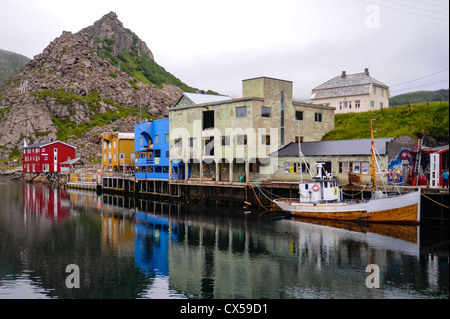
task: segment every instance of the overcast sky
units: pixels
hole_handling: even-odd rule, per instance
[[[210,89],[235,97],[241,97],[242,80],[260,76],[274,77],[294,82],[294,98],[299,101],[307,101],[313,88],[340,74],[344,70],[349,74],[362,72],[368,67],[371,76],[391,87],[391,96],[411,91],[449,88],[449,0],[216,0],[78,0],[74,1],[56,0],[0,0],[0,49],[16,52],[31,58],[40,53],[53,40],[65,31],[76,32],[92,24],[110,11],[116,12],[121,22],[140,37],[152,51],[157,62],[188,85],[202,89]]]

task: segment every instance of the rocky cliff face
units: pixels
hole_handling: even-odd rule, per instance
[[[21,72],[4,87],[0,93],[0,159],[7,159],[12,154],[20,155],[24,139],[30,144],[53,139],[62,139],[79,146],[76,156],[80,155],[86,160],[100,159],[101,151],[97,144],[100,140],[98,134],[109,129],[126,131],[132,129],[132,125],[147,117],[162,117],[167,115],[167,107],[175,102],[183,91],[173,84],[163,84],[158,88],[147,81],[143,82],[121,70],[117,57],[123,58],[124,53],[132,52],[134,58],[144,57],[153,61],[153,54],[143,41],[129,30],[125,29],[115,13],[110,12],[92,26],[84,29],[77,33],[65,32],[48,45],[44,50],[22,68]]]

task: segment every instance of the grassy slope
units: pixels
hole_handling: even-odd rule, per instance
[[[377,130],[374,137],[395,137],[399,135],[407,135],[415,137],[415,133],[421,133],[437,137],[449,136],[449,101],[445,102],[430,102],[428,108],[426,103],[394,107],[371,112],[359,113],[337,114],[335,117],[335,129],[324,136],[323,140],[357,139],[366,138],[370,138],[370,118],[377,118],[373,125]]]
[[[424,103],[427,101],[449,101],[449,89],[440,89],[442,90],[428,91],[417,91],[403,94],[391,97],[388,104],[392,107],[393,106],[407,105],[409,102],[410,104],[417,103]]]

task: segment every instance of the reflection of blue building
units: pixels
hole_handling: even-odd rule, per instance
[[[135,176],[139,179],[169,179],[170,160],[169,141],[169,118],[159,120],[143,122],[135,125],[135,150],[136,154],[135,167]],[[184,164],[178,164],[178,162],[172,162],[172,180],[184,179]]]
[[[135,263],[143,273],[150,273],[154,275],[161,275],[168,276],[169,272],[169,221],[167,216],[158,216],[137,212],[136,211],[135,218]]]

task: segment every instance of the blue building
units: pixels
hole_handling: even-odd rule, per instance
[[[170,158],[169,143],[169,118],[159,120],[143,122],[135,125],[135,145],[134,149],[136,154],[135,167],[135,177],[138,179],[169,179]],[[172,165],[172,180],[184,179],[184,164],[180,164],[175,161]]]

